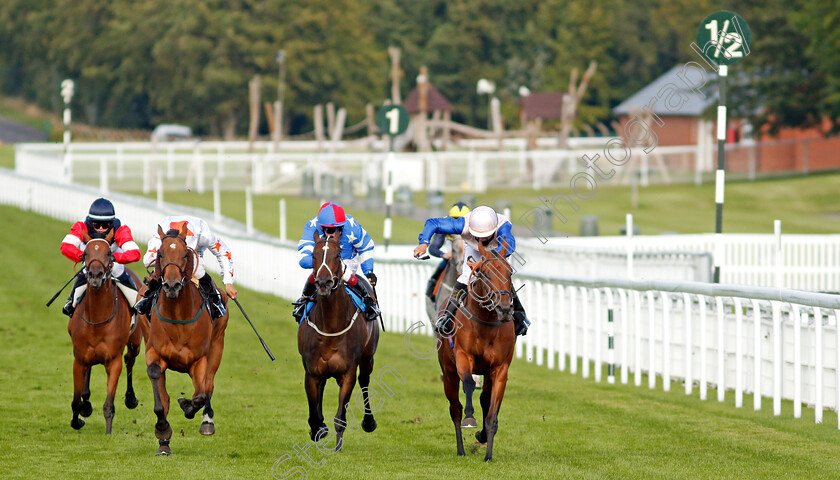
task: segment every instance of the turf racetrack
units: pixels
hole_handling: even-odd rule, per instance
[[[390,365],[406,380],[403,385],[388,373],[382,378],[394,395],[372,383],[383,403],[376,416],[379,426],[374,433],[346,431],[344,452],[330,456],[318,452],[308,438],[307,411],[301,363],[288,301],[240,289],[240,299],[278,360],[270,362],[244,318],[236,311],[231,314],[224,357],[216,379],[214,402],[217,435],[208,438],[198,435],[199,419],[185,420],[174,400],[182,393],[193,394],[188,376],[171,372],[166,381],[173,400],[169,418],[174,432],[171,457],[156,457],[151,390],[141,355],[135,368],[135,387],[141,404],[133,411],[124,407],[125,372],[119,382],[113,434],[106,438],[101,407],[105,392],[104,368],[94,367],[91,384],[94,412],[81,431],[71,430],[72,352],[66,318],[60,312],[64,294],[49,310],[43,305],[72,274],[71,265],[57,250],[69,225],[12,208],[0,207],[4,228],[0,234],[0,254],[6,262],[0,297],[0,398],[0,478],[114,479],[321,478],[493,479],[526,478],[740,478],[840,478],[840,437],[834,412],[826,412],[824,425],[813,425],[813,411],[805,407],[802,419],[792,419],[792,405],[786,401],[782,417],[773,417],[769,400],[760,413],[749,408],[735,409],[730,391],[724,404],[684,395],[677,381],[669,393],[637,387],[602,383],[514,360],[501,413],[492,463],[483,463],[484,448],[474,444],[473,431],[465,430],[467,457],[456,458],[454,434],[435,359],[420,360],[409,354],[399,331],[383,335],[376,358],[375,373]],[[331,419],[337,407],[337,389],[332,382],[325,393],[326,417]],[[418,349],[432,348],[431,339],[414,339]],[[237,270],[271,267],[237,264]],[[296,456],[306,445],[309,460]]]

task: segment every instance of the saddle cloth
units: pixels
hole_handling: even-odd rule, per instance
[[[344,288],[351,298],[354,304],[361,312],[365,312],[365,305],[363,299],[354,291],[345,285]],[[303,318],[307,317],[311,309],[315,303],[314,301],[309,301],[306,305]]]

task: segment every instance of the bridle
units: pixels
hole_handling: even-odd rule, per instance
[[[330,290],[333,291],[337,289],[342,282],[343,284],[344,265],[340,258],[340,244],[336,241],[330,238],[323,238],[314,243],[315,245],[324,244],[322,261],[320,266],[314,274],[314,277],[317,278],[322,268],[325,268],[330,275],[330,279],[333,281],[333,285]],[[341,269],[338,274],[334,273],[327,263],[327,253],[329,250],[329,244],[333,244],[337,249],[339,253],[339,264],[341,265]]]
[[[474,299],[482,308],[491,311],[497,307],[501,302],[503,296],[507,296],[513,304],[515,293],[507,289],[493,289],[488,292],[482,297],[473,294],[473,282],[472,277],[476,277],[476,281],[480,281],[486,286],[484,279],[488,278],[488,274],[482,268],[491,262],[504,262],[504,270],[511,270],[504,257],[495,256],[488,258],[484,258],[479,262],[467,262],[472,270],[468,284],[468,288],[470,292],[470,297]],[[496,322],[487,322],[474,318],[477,322],[488,325],[498,325],[511,320],[508,319]]]
[[[114,260],[113,256],[110,252],[110,244],[107,240],[103,239],[91,239],[88,244],[99,241],[105,242],[107,248],[109,252],[109,259],[108,264],[98,258],[94,258],[90,260],[89,264],[85,258],[86,256],[83,252],[83,259],[85,263],[85,268],[88,272],[90,270],[89,268],[94,262],[98,262],[102,265],[107,277],[110,274],[113,267]]]
[[[161,278],[166,268],[171,265],[175,265],[181,275],[181,279],[178,283],[181,287],[185,286],[187,282],[186,273],[181,265],[173,260],[161,266],[162,260],[162,247],[158,253],[156,261],[160,269]],[[187,256],[191,254],[195,256],[194,268],[192,274],[194,274],[198,264],[198,255],[196,251],[187,246],[186,240],[177,235],[164,235],[161,239],[161,248],[165,239],[170,238],[176,239],[184,243],[186,252],[183,258],[186,260]]]

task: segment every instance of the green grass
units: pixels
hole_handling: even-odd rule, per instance
[[[287,239],[297,242],[300,238],[304,223],[316,216],[321,203],[316,199],[271,194],[273,195],[254,195],[254,227],[258,230],[273,236],[279,236],[279,198],[286,198],[287,226]],[[359,209],[347,208],[346,211],[359,221],[369,233],[377,245],[382,245],[384,241],[384,215]],[[391,243],[416,243],[418,234],[422,231],[423,223],[408,218],[393,216]],[[164,197],[167,202],[198,207],[213,211],[213,196],[211,191],[201,194],[194,192],[176,191],[178,192],[166,192]],[[245,198],[244,192],[221,192],[222,215],[235,219],[244,223],[246,219]],[[147,197],[154,198],[156,194],[152,193]]]
[[[380,426],[374,433],[346,432],[344,452],[326,457],[312,449],[310,455],[322,468],[305,467],[309,478],[340,479],[395,478],[578,478],[585,479],[840,478],[840,437],[835,413],[826,411],[824,424],[813,425],[813,411],[804,407],[803,419],[792,419],[792,404],[784,401],[782,417],[774,417],[768,400],[763,411],[734,408],[732,391],[724,404],[683,395],[681,384],[674,382],[671,392],[602,383],[517,360],[512,364],[492,464],[483,463],[484,449],[466,435],[467,457],[456,458],[454,437],[435,359],[417,360],[406,349],[400,331],[383,335],[376,357],[376,370],[391,365],[405,378],[405,385],[385,377],[395,396],[388,397],[380,390],[384,403],[376,416]],[[174,432],[172,458],[155,457],[151,388],[140,358],[135,369],[135,385],[141,405],[129,411],[121,403],[126,377],[121,378],[113,434],[106,438],[101,410],[105,378],[102,367],[94,367],[91,388],[94,413],[81,431],[71,430],[72,350],[64,316],[59,312],[64,295],[48,310],[43,304],[72,273],[71,264],[58,253],[58,246],[70,225],[8,207],[0,207],[7,228],[0,231],[0,254],[8,263],[0,303],[0,407],[5,419],[0,423],[1,478],[59,478],[63,480],[110,478],[152,479],[271,478],[272,465],[285,454],[292,457],[277,471],[279,479],[286,467],[307,465],[295,456],[295,446],[309,445],[303,377],[288,301],[240,289],[240,299],[278,360],[270,363],[241,314],[233,312],[227,332],[225,355],[215,383],[216,436],[200,437],[198,420],[185,420],[174,403],[170,418]],[[192,392],[187,375],[172,373],[166,384],[173,397]],[[337,389],[332,383],[324,396],[328,419],[336,409]],[[418,349],[431,348],[431,340],[414,339]],[[242,265],[238,268],[272,268],[268,265]],[[748,395],[743,404],[753,404]]]
[[[840,173],[825,173],[800,177],[769,179],[753,181],[728,181],[725,187],[725,201],[723,215],[723,233],[773,233],[773,220],[781,219],[784,233],[836,233],[840,230],[840,204],[837,194],[840,189]],[[554,218],[554,229],[575,235],[579,234],[580,216],[595,215],[599,218],[600,235],[616,235],[625,223],[625,213],[632,213],[643,234],[657,234],[668,231],[683,233],[715,232],[715,182],[708,182],[699,186],[692,184],[654,185],[639,189],[637,209],[632,208],[630,186],[618,186],[602,181],[593,197],[587,200],[576,200],[581,209],[576,212],[562,199],[556,205],[568,220],[564,226],[558,218]],[[549,200],[557,193],[573,194],[568,188],[539,190],[523,189],[493,190],[476,195],[478,204],[494,205],[499,199],[512,202],[512,219],[515,224],[523,225],[519,218],[530,208],[542,205],[538,193]],[[447,193],[445,197],[447,207],[459,199],[462,193]],[[425,205],[426,195],[421,193],[414,198],[418,205]]]
[[[13,145],[0,145],[0,167],[15,169],[15,150]]]

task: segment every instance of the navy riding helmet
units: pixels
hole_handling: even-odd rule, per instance
[[[104,198],[97,198],[91,205],[87,216],[85,222],[89,234],[94,238],[104,238],[111,229],[119,228],[118,221],[115,216],[115,212],[113,204],[108,200]],[[102,233],[96,231],[96,226],[106,226],[107,230]]]

